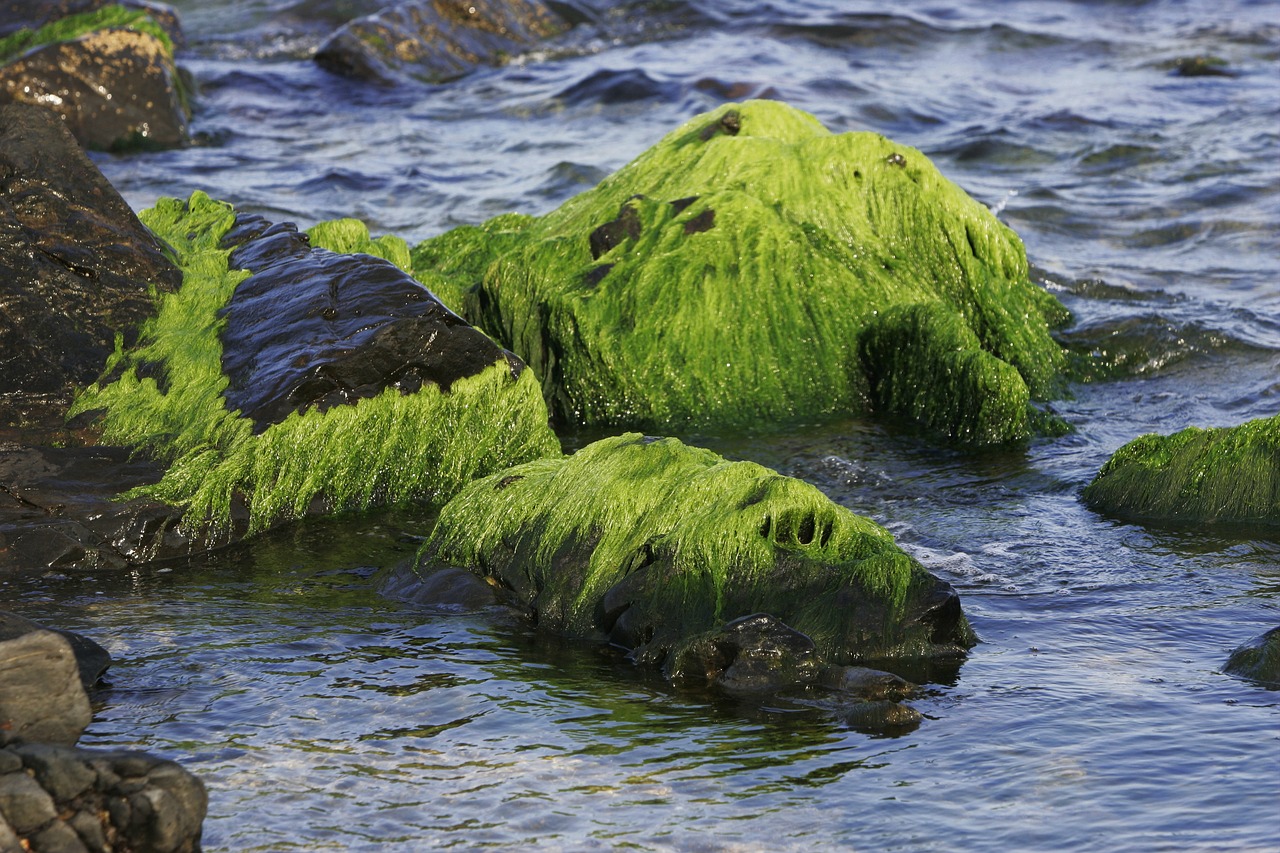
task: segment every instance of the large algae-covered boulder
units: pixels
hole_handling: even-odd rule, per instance
[[[714,657],[698,646],[716,646],[729,654],[731,634],[741,646],[744,624],[776,651],[790,649],[788,667],[816,677],[819,662],[842,664],[871,660],[958,660],[974,641],[954,591],[899,549],[885,529],[831,502],[812,486],[748,462],[729,462],[709,451],[689,447],[674,439],[629,434],[592,443],[569,457],[536,460],[472,483],[446,506],[420,556],[419,570],[424,576],[441,567],[465,567],[491,580],[534,619],[539,629],[561,635],[606,640],[629,650],[636,661],[663,665],[672,676],[687,677]],[[758,681],[758,663],[743,660],[737,680]],[[726,624],[761,613],[774,620],[754,618],[723,633]],[[713,682],[722,672],[701,672]],[[800,632],[809,640],[791,638],[789,631]]]
[[[1139,437],[1118,449],[1082,493],[1087,504],[1102,512],[1126,519],[1184,524],[1240,524],[1280,526],[1280,415],[1227,428],[1189,428],[1168,436],[1152,434]]]
[[[970,443],[1004,442],[1028,436],[1037,418],[1029,402],[1053,395],[1065,360],[1048,329],[1068,316],[1056,299],[1030,283],[1024,247],[988,210],[945,179],[922,153],[871,133],[831,134],[812,116],[775,101],[754,101],[722,108],[691,120],[596,187],[541,218],[509,215],[434,237],[414,249],[415,268],[434,269],[457,282],[464,315],[522,356],[540,377],[554,414],[565,423],[654,427],[750,425],[844,414],[872,409],[921,421],[934,431]]]
[[[197,193],[188,201],[163,199],[142,220],[173,247],[184,273],[181,289],[165,298],[156,317],[144,326],[137,347],[117,350],[103,377],[77,400],[75,412],[99,412],[104,441],[145,449],[168,466],[159,482],[130,492],[185,508],[187,529],[207,524],[211,540],[228,534],[236,510],[244,513],[249,533],[289,518],[406,502],[443,503],[470,479],[559,450],[536,381],[520,362],[448,310],[392,260],[408,264],[408,246],[392,237],[373,241],[360,223],[345,221],[316,227],[315,241],[356,255],[318,247],[292,226],[238,214],[229,206]]]
[[[314,59],[324,68],[342,74],[390,84],[403,76],[431,83],[457,78],[480,65],[497,65],[514,54],[528,50],[540,40],[565,29],[565,23],[539,0],[413,0],[390,5],[375,14],[352,20],[332,35],[318,51]]]
[[[77,4],[92,8],[52,20],[36,28],[23,28],[0,38],[0,101],[34,104],[55,111],[83,146],[103,150],[176,147],[186,141],[190,99],[174,60],[176,18],[169,10],[137,4]]]
[[[0,427],[17,426],[47,429],[60,424],[76,389],[93,380],[116,345],[117,334],[131,345],[137,326],[154,313],[157,294],[173,290],[181,280],[178,270],[164,255],[158,242],[104,177],[53,112],[24,104],[0,105]]]

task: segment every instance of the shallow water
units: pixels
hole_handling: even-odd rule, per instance
[[[750,706],[679,692],[598,650],[540,640],[503,616],[418,610],[377,596],[371,575],[411,553],[430,521],[402,514],[304,526],[210,558],[117,576],[49,575],[0,582],[0,597],[20,613],[95,636],[117,659],[86,745],[142,747],[182,761],[209,785],[208,850],[408,850],[432,847],[707,849],[1273,850],[1280,845],[1280,695],[1218,672],[1232,648],[1280,623],[1280,540],[1257,530],[1214,534],[1142,528],[1098,517],[1077,495],[1114,448],[1139,434],[1274,415],[1280,390],[1280,22],[1274,2],[1144,2],[860,3],[723,0],[607,14],[540,52],[443,86],[368,87],[331,77],[305,58],[343,9],[372,9],[372,2],[219,0],[180,3],[190,44],[185,60],[203,89],[194,129],[204,144],[179,151],[97,160],[135,208],[198,190],[300,225],[348,214],[413,241],[508,210],[543,213],[623,164],[680,122],[731,97],[774,95],[816,114],[833,130],[875,130],[919,149],[1023,236],[1038,278],[1076,313],[1065,339],[1107,379],[1079,384],[1053,407],[1078,427],[1075,435],[1000,452],[964,454],[863,421],[685,439],[801,477],[890,528],[909,552],[956,588],[982,641],[951,683],[929,685],[918,730],[892,739],[853,732],[803,697]],[[1180,77],[1178,60],[1215,56],[1233,76]]]

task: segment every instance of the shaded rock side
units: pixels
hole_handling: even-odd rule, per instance
[[[473,478],[560,450],[536,381],[520,362],[446,310],[423,286],[386,259],[369,254],[342,255],[311,246],[309,237],[290,226],[237,215],[231,207],[197,192],[188,202],[165,198],[141,217],[176,250],[185,277],[181,289],[165,298],[155,319],[144,326],[138,347],[116,352],[103,377],[76,402],[75,412],[100,411],[104,440],[144,449],[168,467],[159,482],[128,493],[185,508],[185,530],[206,528],[210,543],[225,536],[239,506],[247,513],[249,533],[290,518],[407,502],[442,503]],[[407,246],[370,240],[366,232],[345,242],[407,260]]]
[[[1224,667],[1224,672],[1256,682],[1272,689],[1280,689],[1280,625],[1251,640],[1233,651]]]
[[[465,316],[522,356],[540,377],[555,417],[568,424],[627,425],[667,429],[672,425],[747,426],[873,410],[924,421],[925,426],[961,441],[984,443],[1015,440],[1033,433],[1035,415],[1026,401],[1048,399],[1059,389],[1065,357],[1048,332],[1068,314],[1051,295],[1030,283],[1024,247],[989,211],[943,177],[922,153],[869,133],[832,134],[807,114],[775,101],[751,101],[702,114],[671,133],[623,169],[543,218],[508,216],[432,238],[414,249],[414,267],[457,278]],[[974,368],[962,382],[948,378],[956,363]]]
[[[1280,416],[1252,421],[1234,427],[1205,429],[1192,427],[1168,436],[1152,434],[1137,438],[1116,451],[1082,493],[1086,503],[1098,511],[1129,520],[1201,525],[1222,524],[1280,525]]]
[[[37,627],[33,630],[12,631],[0,635],[0,747],[15,743],[35,742],[73,745],[92,719],[89,700],[82,682],[78,660],[68,638],[58,633]]]
[[[164,255],[158,242],[88,158],[53,112],[29,105],[0,105],[0,426],[60,423],[76,387],[92,382],[114,349],[116,333],[123,334],[126,345],[135,341],[135,329],[154,312],[157,294],[175,289],[182,274]]]
[[[538,0],[419,0],[391,5],[375,14],[351,21],[332,35],[316,53],[315,60],[323,67],[336,73],[389,84],[404,76],[432,84],[459,77],[482,65],[497,65],[566,27],[564,23]]]
[[[43,744],[31,744],[0,749],[0,849],[79,853],[94,851],[147,851],[151,853],[197,853],[201,848],[202,825],[207,812],[207,794],[202,781],[175,763],[140,752],[93,751]]]
[[[710,657],[695,648],[699,643],[729,645],[707,635],[740,618],[762,614],[781,623],[779,636],[799,632],[811,642],[815,659],[838,665],[869,660],[959,660],[974,641],[954,591],[897,548],[887,530],[835,504],[810,485],[747,462],[730,463],[710,451],[687,447],[675,439],[652,439],[632,433],[591,444],[569,457],[537,460],[474,482],[442,509],[438,524],[420,555],[419,572],[426,576],[439,567],[466,567],[506,590],[508,598],[527,612],[541,630],[564,636],[603,639],[629,650],[634,660],[688,673]],[[730,681],[746,684],[761,677],[747,658]],[[798,654],[794,668],[816,678],[815,664]]]
[[[190,98],[174,61],[174,41],[168,30],[145,9],[112,4],[50,22],[36,30],[19,30],[0,40],[0,103],[20,102],[55,111],[82,146],[102,150],[176,147],[186,142]]]

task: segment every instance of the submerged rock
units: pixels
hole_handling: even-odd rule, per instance
[[[238,506],[244,509],[250,534],[288,518],[408,502],[443,503],[472,478],[559,450],[535,379],[511,356],[444,308],[429,291],[392,263],[373,254],[342,255],[310,245],[310,238],[288,225],[273,225],[257,217],[238,217],[231,207],[197,192],[188,202],[166,198],[141,216],[175,249],[185,277],[181,289],[165,298],[155,319],[144,326],[137,347],[116,352],[104,376],[77,400],[75,412],[99,411],[104,440],[144,449],[168,466],[160,481],[129,493],[185,508],[184,530],[207,528],[210,542],[226,536]],[[371,241],[362,226],[348,222],[335,237],[332,227],[317,230],[317,239],[407,261],[407,247],[394,240]]]
[[[0,39],[0,101],[32,104],[56,112],[83,147],[104,150],[176,147],[186,142],[190,95],[174,61],[176,17],[169,8],[144,4],[112,4],[74,3],[75,13],[41,22],[42,26],[20,29]],[[54,4],[52,11],[59,11],[63,4]]]
[[[1144,521],[1199,524],[1241,524],[1280,525],[1280,468],[1277,463],[1280,440],[1280,416],[1252,421],[1234,427],[1205,429],[1191,427],[1169,436],[1152,434],[1139,437],[1117,450],[1083,492],[1084,502],[1099,511],[1122,518]]]
[[[1280,627],[1276,627],[1253,639],[1233,651],[1224,668],[1224,672],[1259,683],[1271,688],[1280,688]]]
[[[91,751],[45,744],[0,748],[0,850],[67,851],[151,851],[155,853],[197,853],[201,848],[202,824],[207,811],[207,794],[202,781],[173,762],[138,752]]]
[[[774,101],[752,101],[699,115],[597,186],[541,218],[509,215],[441,235],[414,248],[414,265],[453,279],[465,316],[524,358],[541,379],[554,415],[567,425],[732,426],[838,416],[867,409],[919,421],[935,432],[965,443],[1020,440],[1033,432],[1037,416],[1029,401],[1049,398],[1059,386],[1065,357],[1048,332],[1068,314],[1052,296],[1030,283],[1024,247],[990,212],[940,175],[923,154],[872,133],[831,134],[810,115]]]
[[[88,158],[53,112],[24,104],[0,105],[0,305],[0,426],[60,426],[75,389],[95,379],[114,347],[117,333],[131,345],[138,326],[155,312],[156,295],[175,289],[182,274],[163,254],[158,242]]]
[[[491,580],[543,630],[563,636],[602,639],[629,650],[633,661],[661,666],[683,680],[697,676],[732,690],[774,689],[781,683],[807,683],[817,677],[819,663],[842,664],[873,660],[960,660],[975,640],[953,590],[900,550],[885,529],[831,502],[814,487],[748,462],[730,463],[710,451],[688,447],[674,439],[651,439],[632,434],[595,442],[569,457],[536,460],[472,483],[445,507],[419,558],[424,575],[442,566],[465,567]],[[766,660],[784,663],[771,673]]]
[[[347,23],[324,43],[314,57],[321,66],[336,73],[388,83],[404,76],[433,84],[459,77],[481,65],[496,65],[565,28],[564,22],[538,0],[415,0],[392,5],[376,13]]]

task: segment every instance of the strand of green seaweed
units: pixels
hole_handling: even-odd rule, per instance
[[[174,51],[174,45],[168,33],[148,15],[145,10],[127,8],[116,3],[87,12],[70,15],[56,20],[35,29],[23,28],[0,39],[0,65],[4,65],[18,56],[35,47],[72,40],[88,33],[110,28],[129,29],[149,34],[161,41],[167,54],[172,58]]]
[[[127,497],[144,496],[185,507],[184,528],[205,528],[210,541],[224,536],[230,529],[232,507],[239,494],[248,508],[248,531],[254,533],[285,519],[304,515],[318,499],[329,513],[362,509],[376,504],[444,501],[474,477],[559,450],[536,380],[527,371],[514,381],[505,360],[455,384],[447,395],[431,388],[406,396],[393,389],[354,405],[296,414],[255,436],[250,421],[226,409],[222,395],[228,382],[221,370],[220,311],[248,271],[228,269],[228,252],[217,247],[236,216],[232,208],[197,191],[188,202],[165,198],[139,218],[176,251],[185,275],[182,288],[164,298],[155,317],[142,330],[138,347],[128,353],[118,349],[107,371],[120,377],[88,387],[75,403],[72,413],[104,408],[103,439],[136,446],[171,464],[158,483],[133,490]],[[161,363],[168,383],[163,390],[151,376],[138,377],[139,366]],[[403,262],[408,249],[389,240],[380,246]],[[348,248],[361,243],[348,233],[344,239]],[[323,228],[321,242],[337,239]]]

